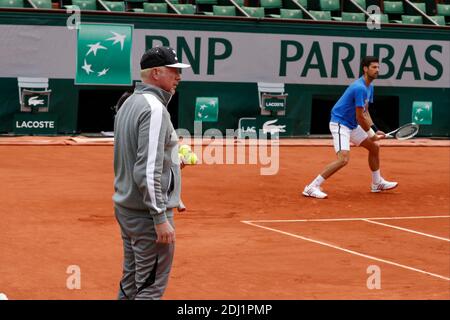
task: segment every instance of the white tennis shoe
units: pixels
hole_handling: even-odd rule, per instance
[[[312,197],[316,198],[321,199],[327,198],[327,194],[322,191],[320,187],[318,187],[309,185],[305,187],[303,192],[301,193],[305,196],[308,197]]]
[[[371,192],[379,192],[396,188],[398,186],[398,182],[393,182],[387,181],[382,178],[381,178],[380,182],[376,184],[373,184],[372,182],[371,188]]]

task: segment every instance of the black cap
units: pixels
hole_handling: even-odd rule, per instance
[[[142,57],[140,63],[141,70],[151,68],[163,66],[177,68],[189,68],[190,66],[189,64],[179,63],[176,54],[175,50],[169,47],[154,47],[145,52]]]

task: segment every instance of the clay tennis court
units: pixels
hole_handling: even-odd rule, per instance
[[[353,148],[349,165],[323,185],[330,197],[326,201],[300,197],[301,189],[335,156],[329,140],[297,142],[293,140],[280,147],[280,162],[278,175],[260,176],[261,165],[199,165],[183,169],[183,200],[189,211],[176,215],[177,241],[174,264],[165,299],[450,299],[450,145],[448,141],[417,139],[402,145],[393,143],[381,149],[382,173],[386,178],[399,181],[399,188],[390,192],[375,194],[369,192],[370,179],[366,151],[360,148]],[[65,138],[3,138],[0,142],[0,215],[1,219],[0,292],[6,293],[10,299],[115,299],[122,268],[122,242],[112,209],[113,179],[113,149],[111,143],[83,143]],[[70,290],[66,287],[67,267],[78,265],[81,271],[81,289]],[[369,266],[379,266],[381,274],[381,289],[367,289],[367,279],[371,276],[366,272]]]

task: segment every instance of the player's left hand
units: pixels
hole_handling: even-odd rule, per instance
[[[179,206],[177,208],[178,212],[185,212],[186,210],[186,208],[182,200],[180,198]]]
[[[180,168],[183,169],[186,165],[185,160],[184,162],[184,158],[181,154],[177,154],[179,155]]]

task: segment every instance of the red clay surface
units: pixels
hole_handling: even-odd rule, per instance
[[[176,216],[177,241],[174,264],[165,299],[450,299],[450,281],[376,261],[283,234],[244,224],[242,220],[353,218],[450,215],[450,147],[384,147],[381,153],[383,177],[400,181],[397,190],[379,194],[369,193],[370,176],[365,149],[352,148],[350,164],[323,185],[330,199],[317,200],[300,196],[302,189],[335,156],[332,147],[280,147],[280,168],[277,175],[260,176],[261,165],[199,165],[183,169],[183,199],[189,211]],[[10,299],[115,299],[121,274],[122,243],[112,209],[113,179],[111,146],[4,146],[0,147],[0,214],[2,225],[0,236],[0,292],[6,293]],[[449,242],[359,221],[333,222],[267,222],[259,224],[444,276],[450,278],[450,251]],[[445,238],[450,238],[449,218],[411,220],[375,220]],[[69,290],[66,286],[69,265],[78,265],[81,269],[81,290]],[[372,264],[381,268],[381,290],[369,290],[365,284],[369,276],[366,270]]]

